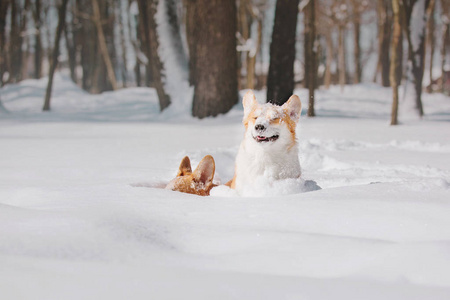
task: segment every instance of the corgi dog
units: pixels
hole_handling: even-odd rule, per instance
[[[213,182],[214,175],[215,169],[215,163],[213,157],[208,155],[201,160],[196,169],[192,172],[190,160],[188,156],[184,157],[181,162],[179,168],[178,172],[175,178],[169,182],[165,188],[170,190],[193,194],[201,196],[208,196],[212,188],[216,186]]]
[[[286,103],[280,106],[269,103],[263,104],[258,103],[253,92],[249,91],[245,95],[243,99],[244,116],[243,121],[245,128],[244,138],[239,148],[235,163],[235,171],[234,178],[226,184],[229,188],[235,189],[238,194],[242,194],[243,190],[249,186],[254,186],[257,180],[261,176],[268,181],[292,178],[296,179],[301,176],[301,169],[298,154],[298,148],[296,136],[296,129],[301,112],[301,102],[298,96],[292,95]]]

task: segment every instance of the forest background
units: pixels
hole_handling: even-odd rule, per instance
[[[238,102],[238,91],[244,89],[267,89],[267,100],[281,105],[293,92],[295,86],[303,86],[309,90],[308,116],[314,116],[314,90],[320,87],[327,89],[334,84],[344,85],[365,82],[373,82],[393,89],[391,124],[398,124],[399,85],[405,86],[404,97],[419,117],[425,115],[421,99],[422,92],[450,93],[450,3],[446,0],[379,0],[375,1],[341,0],[182,0],[147,1],[143,0],[69,0],[53,1],[31,0],[1,0],[0,5],[0,84],[16,83],[28,78],[49,77],[43,110],[50,111],[52,83],[55,70],[67,73],[76,84],[91,94],[133,86],[154,87],[157,92],[161,111],[172,105],[182,102],[192,107],[192,115],[201,118],[226,113]]]

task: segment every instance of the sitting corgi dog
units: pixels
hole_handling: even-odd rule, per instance
[[[226,184],[229,188],[235,189],[238,194],[242,194],[243,190],[249,186],[255,185],[257,178],[261,176],[269,180],[276,180],[292,178],[296,179],[300,177],[301,171],[298,155],[298,147],[296,137],[296,128],[301,112],[301,102],[298,96],[292,95],[286,103],[281,106],[274,105],[270,103],[262,104],[258,103],[253,92],[249,90],[243,98],[244,115],[243,122],[246,130],[236,158],[234,178]]]
[[[183,158],[179,167],[179,170],[176,177],[168,183],[165,189],[204,196],[208,196],[210,194],[210,190],[214,187],[213,181],[215,169],[215,163],[213,157],[208,155],[201,160],[196,169],[192,172],[189,156]]]

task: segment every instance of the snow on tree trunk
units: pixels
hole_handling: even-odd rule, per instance
[[[164,1],[154,0],[150,1],[140,0],[138,2],[140,19],[145,51],[148,59],[147,70],[147,80],[149,80],[149,72],[151,72],[153,86],[157,93],[161,112],[171,104],[171,100],[165,89],[165,71],[159,55],[159,35],[156,22],[156,15],[159,2],[163,2]]]
[[[159,40],[158,54],[163,66],[165,76],[163,82],[165,91],[170,97],[172,104],[170,108],[171,111],[175,110],[186,113],[190,111],[192,103],[193,88],[189,86],[189,75],[188,60],[183,47],[180,30],[180,26],[176,12],[177,10],[177,1],[173,0],[168,0],[164,1],[158,1],[157,12],[156,10],[155,18]]]

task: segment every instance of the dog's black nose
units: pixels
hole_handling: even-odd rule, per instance
[[[265,130],[265,126],[261,124],[257,124],[259,125],[255,125],[255,129],[259,131],[261,131]]]

